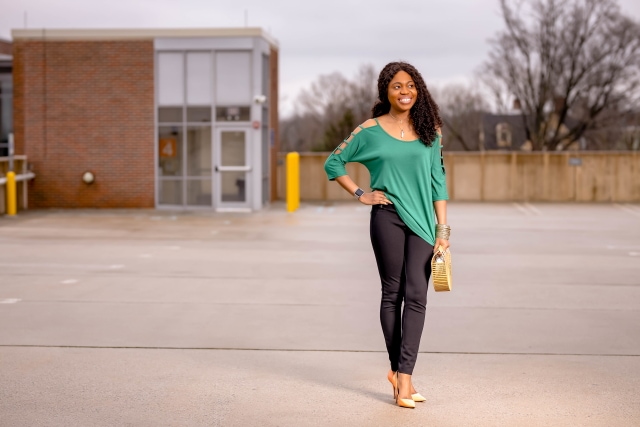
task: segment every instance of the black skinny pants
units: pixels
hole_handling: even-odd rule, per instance
[[[415,365],[424,324],[427,298],[428,281],[430,276],[430,261],[433,254],[433,246],[410,230],[401,219],[392,205],[374,205],[371,212],[370,231],[371,240],[376,259],[382,286],[382,294],[380,310],[380,319],[392,370],[411,375]]]

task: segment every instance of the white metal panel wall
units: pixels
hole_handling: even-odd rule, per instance
[[[212,102],[212,60],[211,53],[205,52],[188,52],[186,57],[187,67],[187,105],[210,105]]]
[[[251,52],[216,52],[216,97],[217,105],[247,105],[251,104],[253,98],[252,89],[253,88],[252,81]]]
[[[262,153],[262,111],[263,105],[252,101],[252,120],[260,122],[259,128],[252,127],[251,133],[252,139],[253,168],[252,181],[254,191],[251,198],[252,209],[257,210],[261,209],[262,205],[262,158],[266,153]],[[251,80],[253,85],[254,91],[252,98],[258,95],[266,94],[262,85],[262,53],[260,48],[258,39],[254,39],[254,48],[252,54]]]
[[[180,53],[170,53],[167,52],[158,54],[158,106],[169,105],[182,105],[184,101],[184,89],[183,85],[184,79],[184,68],[183,55]]]
[[[209,37],[197,38],[155,38],[154,43],[155,51],[168,50],[252,50],[254,47],[252,37]]]

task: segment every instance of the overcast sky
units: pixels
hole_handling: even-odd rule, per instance
[[[375,0],[363,1],[347,0],[297,1],[287,0],[241,0],[231,1],[201,0],[83,0],[15,0],[5,2],[0,8],[0,38],[9,39],[12,28],[24,28],[26,11],[28,28],[161,28],[236,27],[245,25],[245,10],[248,11],[248,25],[262,27],[278,40],[280,48],[280,88],[283,114],[289,114],[293,100],[301,88],[309,85],[318,75],[338,71],[352,77],[360,65],[370,63],[379,68],[394,60],[405,60],[415,64],[430,85],[440,85],[460,81],[468,81],[487,55],[487,40],[503,27],[498,12],[498,0],[417,0],[402,2]],[[640,21],[640,0],[618,0],[624,12]]]

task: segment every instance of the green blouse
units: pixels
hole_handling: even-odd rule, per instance
[[[361,131],[354,133],[334,150],[325,163],[325,170],[330,181],[346,174],[345,163],[356,162],[363,164],[371,174],[371,189],[383,191],[389,200],[393,203],[400,217],[411,230],[432,245],[435,243],[435,216],[433,201],[448,200],[445,172],[441,148],[441,135],[437,136],[435,140],[429,148],[419,140],[407,141],[397,139],[389,134],[381,127],[376,118],[376,125],[369,127],[361,127]]]

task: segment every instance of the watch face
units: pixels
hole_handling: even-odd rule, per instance
[[[356,193],[354,193],[356,197],[359,197],[363,195],[364,193],[365,192],[361,189],[359,188],[354,192]]]

